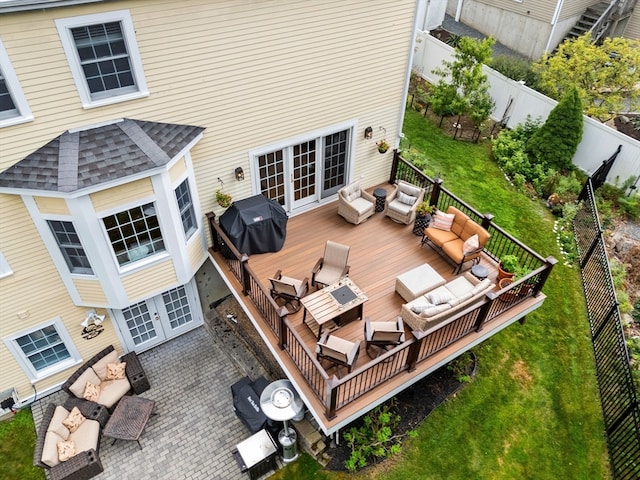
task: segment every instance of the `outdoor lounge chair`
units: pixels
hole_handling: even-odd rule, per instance
[[[327,240],[323,257],[319,259],[313,268],[312,273],[312,285],[316,286],[319,284],[323,286],[329,285],[335,283],[349,274],[349,266],[347,264],[350,247],[328,240]]]
[[[369,347],[376,347],[377,352],[376,357],[380,355],[382,352],[390,347],[399,345],[405,341],[404,325],[401,317],[397,317],[396,321],[386,322],[371,322],[368,316],[365,319],[365,349],[370,357]]]
[[[395,189],[388,198],[385,207],[385,215],[398,223],[411,224],[415,219],[417,206],[423,201],[425,189],[401,180],[399,180]]]
[[[357,225],[363,222],[375,213],[375,197],[361,188],[359,182],[354,182],[338,190],[338,213],[349,222]]]
[[[269,279],[271,284],[270,292],[273,299],[276,301],[280,299],[284,300],[284,304],[289,307],[291,312],[295,313],[301,308],[300,299],[308,293],[309,287],[309,281],[306,276],[303,281],[282,275],[281,270],[278,270],[274,276],[275,277]]]
[[[317,360],[321,362],[325,360],[329,362],[336,367],[337,378],[341,378],[340,371],[340,367],[346,367],[350,374],[357,359],[361,342],[358,340],[354,343],[331,334],[328,332],[324,332],[316,345]]]

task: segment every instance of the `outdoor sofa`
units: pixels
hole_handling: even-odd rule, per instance
[[[481,280],[473,276],[469,271],[434,289],[401,306],[401,315],[403,322],[416,331],[426,331],[444,322],[454,314],[479,301],[483,298],[486,292],[494,288],[495,284],[488,278]]]

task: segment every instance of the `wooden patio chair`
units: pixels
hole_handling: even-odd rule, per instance
[[[312,273],[312,285],[316,286],[319,284],[323,286],[329,285],[335,283],[349,274],[349,266],[347,264],[350,247],[328,240],[327,240],[323,257],[319,259],[313,268]]]
[[[333,335],[328,332],[324,332],[316,345],[317,360],[321,363],[324,359],[336,367],[337,378],[341,378],[340,371],[340,367],[346,367],[349,374],[358,357],[359,349],[361,341],[351,342]]]
[[[300,280],[282,275],[281,270],[278,270],[274,276],[269,279],[271,285],[270,292],[272,297],[276,302],[280,299],[284,300],[284,305],[293,313],[299,311],[301,307],[300,299],[306,295],[307,295],[309,288],[309,280],[306,276],[302,281]]]
[[[405,341],[405,336],[404,325],[401,317],[397,317],[396,321],[386,322],[371,322],[369,317],[365,317],[365,349],[367,353],[371,358],[375,358],[390,347],[399,345]],[[376,347],[377,353],[375,357],[370,354],[370,347]]]

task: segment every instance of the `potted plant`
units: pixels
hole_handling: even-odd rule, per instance
[[[220,190],[216,190],[216,201],[221,207],[225,208],[229,207],[232,203],[232,196],[229,194],[225,193]]]
[[[390,147],[388,143],[387,143],[385,139],[383,139],[376,143],[379,153],[386,153]]]
[[[433,215],[437,209],[436,207],[431,205],[427,202],[422,202],[416,206],[416,217],[414,222],[413,233],[416,235],[423,235],[424,230],[430,222]]]
[[[519,266],[519,261],[518,257],[512,254],[507,254],[502,256],[498,265],[498,279],[513,278],[514,275]]]

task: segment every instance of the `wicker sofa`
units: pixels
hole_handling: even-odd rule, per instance
[[[135,352],[128,353],[119,358],[113,346],[110,345],[92,357],[73,373],[63,384],[61,388],[68,393],[70,397],[69,404],[74,403],[84,414],[92,409],[100,411],[100,405],[112,410],[122,396],[132,392],[138,395],[150,388],[149,381]],[[125,373],[125,378],[120,380],[102,380],[104,370],[107,364],[120,361],[126,362]],[[83,394],[87,381],[100,385],[100,396],[95,402],[83,399]]]
[[[489,240],[490,235],[486,230],[471,219],[465,214],[455,207],[449,206],[446,211],[447,214],[454,215],[453,222],[449,231],[444,230],[437,228],[432,224],[424,230],[421,245],[429,244],[437,252],[455,264],[454,272],[459,273],[464,263],[471,261],[473,264],[479,262],[481,254],[487,241]],[[476,248],[465,252],[464,247],[465,242],[474,235],[477,235],[478,242]]]
[[[97,420],[86,419],[75,432],[71,433],[62,423],[70,411],[63,407],[50,404],[46,408],[38,431],[34,452],[34,465],[44,469],[48,472],[48,480],[87,480],[104,471],[98,454],[100,442],[100,425]],[[59,461],[57,447],[57,443],[66,440],[70,440],[74,442],[77,453],[66,461]]]
[[[486,292],[494,288],[495,284],[489,279],[480,280],[474,276],[469,271],[442,285],[401,306],[401,314],[402,320],[415,331],[427,331],[439,325],[448,319],[454,314],[479,301],[483,298]],[[438,302],[447,298],[447,302]],[[439,297],[439,301],[434,302]]]

